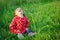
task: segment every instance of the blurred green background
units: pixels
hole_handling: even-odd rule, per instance
[[[60,40],[60,0],[0,0],[0,40]],[[32,31],[38,32],[37,33],[35,36],[29,37],[27,35],[23,35],[26,37],[23,39],[18,39],[16,35],[12,34],[9,29],[9,25],[11,21],[14,16],[14,11],[17,7],[21,7],[24,11],[24,13],[27,17],[29,21],[29,27],[31,30]]]

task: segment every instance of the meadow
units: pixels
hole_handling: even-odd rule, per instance
[[[60,0],[0,0],[0,40],[60,40]],[[23,39],[19,39],[16,37],[18,36],[10,32],[9,27],[9,25],[11,21],[14,16],[14,11],[17,7],[21,7],[24,11],[24,13],[27,17],[29,21],[29,27],[31,30],[32,31],[37,33],[35,36],[29,37],[25,34],[24,33],[25,38]]]

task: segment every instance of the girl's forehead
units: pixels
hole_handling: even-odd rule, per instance
[[[15,12],[16,11],[20,11],[18,12],[24,11],[20,8],[16,8]]]

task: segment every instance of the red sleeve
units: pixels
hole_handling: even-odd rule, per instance
[[[15,18],[13,18],[11,24],[10,22],[10,26],[9,27],[11,32],[15,34],[19,33],[17,31],[15,20]]]
[[[24,27],[28,28],[28,19],[26,17],[26,26]]]

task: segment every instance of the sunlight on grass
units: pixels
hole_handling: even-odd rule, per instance
[[[30,0],[28,1],[28,0],[25,1],[25,0],[21,0],[19,1],[19,0],[18,1],[16,0],[14,1],[14,0],[11,1],[8,1],[10,4],[7,4],[6,1],[5,2],[1,0],[0,1],[2,3],[0,8],[1,9],[1,7],[4,8],[2,9],[0,14],[1,14],[1,17],[0,17],[0,29],[1,31],[0,31],[1,33],[0,33],[0,38],[1,38],[1,40],[59,40],[60,38],[59,37],[60,37],[60,1],[59,2],[55,0],[55,1],[54,0],[50,0],[50,2],[47,2],[47,1],[46,2],[44,0],[41,0],[41,2],[39,0],[36,1],[36,0]],[[28,35],[24,34],[25,38],[24,39],[18,39],[17,36],[11,33],[9,29],[9,25],[13,17],[14,17],[14,11],[17,7],[21,7],[23,9],[26,16],[27,16],[29,23],[29,27],[31,29],[31,31],[33,31],[37,33],[35,36],[32,36],[32,37],[28,37]],[[2,10],[4,10],[3,12]],[[13,2],[14,2],[14,3]],[[24,2],[24,3],[23,2]],[[12,4],[13,3],[13,4]],[[4,34],[3,34],[4,33]]]

